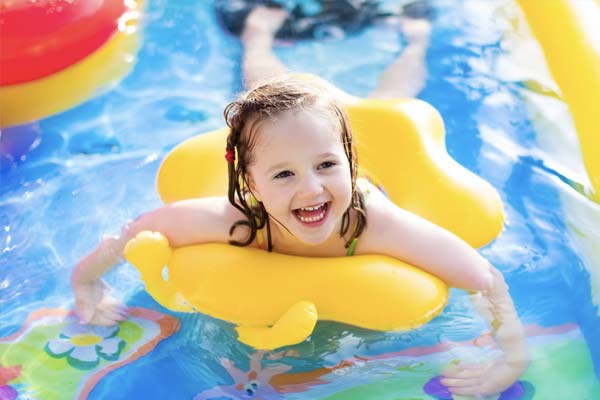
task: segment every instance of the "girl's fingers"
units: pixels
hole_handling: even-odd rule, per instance
[[[460,388],[467,387],[478,386],[481,380],[477,377],[478,378],[466,379],[444,378],[440,380],[441,383],[453,392],[453,388]]]
[[[440,382],[447,387],[450,392],[457,395],[482,395],[484,388],[482,382],[484,381],[488,365],[482,364],[459,364],[454,365],[442,372],[442,378]]]
[[[488,399],[490,395],[497,395],[507,388],[518,378],[519,374],[515,372],[499,359],[480,365],[461,365],[453,366],[442,373],[441,383],[448,388],[451,393],[457,395],[472,396]]]
[[[478,379],[442,379],[441,383],[448,388],[451,393],[456,395],[475,396],[485,396],[496,395],[502,392],[507,386],[499,384],[498,382],[492,382],[493,377],[482,377]]]
[[[92,323],[96,325],[108,326],[112,326],[118,324],[118,320],[113,317],[115,316],[112,316],[103,312],[97,312],[94,316]]]
[[[124,304],[120,303],[116,303],[112,304],[108,304],[105,309],[111,313],[118,315],[122,317],[127,317],[129,313],[127,308]]]
[[[78,301],[76,305],[76,309],[80,322],[84,323],[88,323],[92,320],[95,311],[93,306],[91,306],[86,302],[82,301]]]
[[[442,376],[446,378],[474,378],[482,376],[485,372],[485,368],[482,367],[477,369],[473,368],[458,370],[449,370],[442,372]]]
[[[116,324],[120,321],[123,321],[127,319],[127,310],[118,304],[102,302],[89,312],[84,315],[80,314],[80,321],[83,323],[106,326],[111,326]]]
[[[110,311],[115,312],[126,315],[128,312],[128,308],[120,301],[114,298],[110,297],[105,297],[98,306],[99,309],[108,310],[112,310]]]
[[[119,303],[109,303],[107,304],[103,304],[99,305],[98,309],[98,313],[101,313],[105,317],[114,321],[124,321],[127,317],[127,312],[125,308]]]
[[[103,313],[104,317],[106,317],[108,319],[113,321],[113,323],[116,323],[120,321],[124,321],[126,318],[126,316],[124,316],[116,312],[109,310],[105,310]]]
[[[122,307],[118,309],[117,312],[122,318],[123,320],[127,318],[129,316],[129,312],[127,308],[123,307]]]
[[[459,363],[451,365],[451,366],[446,369],[449,370],[454,370],[458,371],[465,370],[482,370],[488,367],[488,363],[470,364],[459,362]]]
[[[484,389],[481,385],[477,385],[473,386],[457,387],[449,388],[449,389],[453,395],[476,396],[476,398],[485,398],[482,396],[485,396]]]
[[[97,316],[91,324],[101,326],[112,326],[117,324],[117,322],[109,318],[101,316]]]

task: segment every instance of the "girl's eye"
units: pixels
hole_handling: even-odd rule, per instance
[[[331,161],[328,161],[321,163],[318,168],[320,169],[324,168],[328,168],[332,167],[336,165],[336,163]]]
[[[274,179],[280,179],[288,177],[293,175],[293,173],[291,171],[287,170],[285,171],[283,171],[274,176]]]

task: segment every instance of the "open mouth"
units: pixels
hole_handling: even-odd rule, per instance
[[[310,226],[317,226],[322,224],[327,218],[330,206],[330,202],[318,204],[312,206],[299,208],[292,211],[296,217],[303,225]]]

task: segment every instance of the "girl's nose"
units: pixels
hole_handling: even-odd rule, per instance
[[[307,174],[304,178],[300,187],[300,194],[305,197],[312,197],[320,194],[323,192],[323,188],[321,180],[316,176],[312,174]]]

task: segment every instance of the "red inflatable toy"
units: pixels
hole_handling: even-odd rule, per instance
[[[63,69],[87,56],[105,43],[116,32],[119,17],[126,11],[124,0],[15,0],[0,2],[0,28],[2,32],[2,51],[0,55],[0,85],[8,85],[26,82],[46,76]]]
[[[99,93],[101,89],[121,79],[132,67],[139,42],[136,35],[142,0],[0,0],[0,24],[2,50],[0,54],[0,128],[32,122],[68,109]]]

